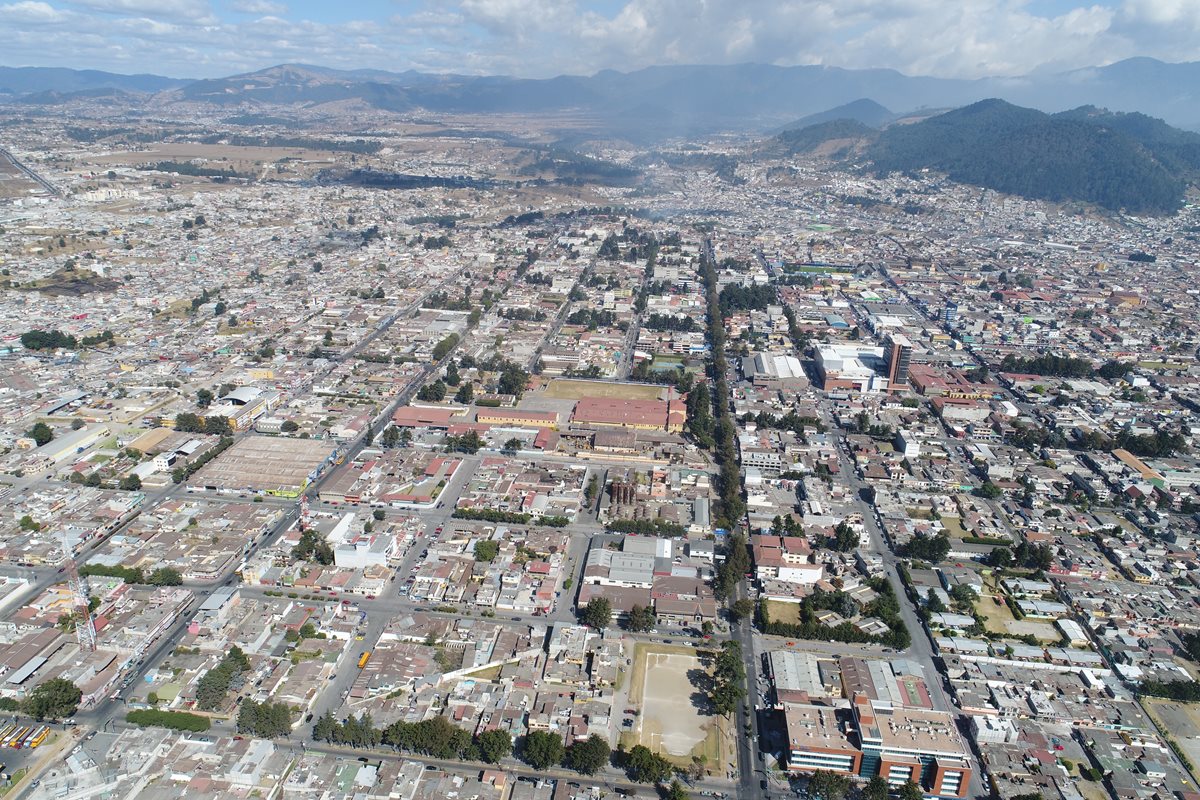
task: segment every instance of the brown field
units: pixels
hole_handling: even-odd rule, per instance
[[[689,673],[706,669],[695,650],[687,647],[637,644],[628,701],[641,709],[634,732],[620,734],[621,741],[627,745],[642,744],[681,767],[687,766],[696,758],[702,758],[714,769],[733,755],[731,723],[726,718],[709,715],[697,697],[700,691],[693,683]]]

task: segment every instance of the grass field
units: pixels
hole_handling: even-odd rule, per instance
[[[772,621],[793,624],[800,624],[800,604],[775,601],[768,600],[764,600],[768,617]]]
[[[626,399],[655,400],[664,397],[665,387],[647,384],[576,380],[570,379],[553,379],[543,394],[552,399],[577,400],[587,397],[593,397],[615,399]]]

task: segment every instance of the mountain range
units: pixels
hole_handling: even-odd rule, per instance
[[[1089,105],[1051,115],[992,98],[911,123],[890,125],[879,130],[856,119],[824,119],[802,129],[782,132],[763,148],[772,155],[816,154],[868,164],[878,174],[935,170],[955,180],[1029,198],[1056,201],[1082,201],[1113,210],[1152,214],[1171,213],[1181,207],[1187,185],[1200,175],[1200,134],[1177,129],[1141,113],[1115,113]]]
[[[44,98],[97,89],[113,89],[148,97],[154,104],[197,103],[242,110],[294,105],[320,109],[323,104],[352,101],[388,111],[424,110],[445,113],[540,113],[562,111],[590,114],[599,128],[627,135],[656,138],[720,130],[763,131],[794,126],[798,119],[869,96],[891,109],[953,108],[993,97],[1051,112],[1089,105],[1124,111],[1139,111],[1181,127],[1200,129],[1200,62],[1170,63],[1137,57],[1106,66],[1062,72],[969,80],[906,76],[894,70],[750,64],[719,66],[657,66],[626,73],[607,70],[588,76],[562,76],[546,79],[334,69],[304,65],[285,65],[218,79],[190,80],[65,69],[0,67],[0,93],[21,97],[43,93]]]

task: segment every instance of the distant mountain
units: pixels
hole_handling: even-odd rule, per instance
[[[127,75],[91,70],[75,70],[60,68],[23,67],[18,68],[0,67],[0,92],[19,96],[43,92],[67,93],[106,88],[138,93],[153,93],[184,85],[188,81],[147,74]]]
[[[1181,205],[1188,180],[1195,177],[1200,166],[1200,135],[1180,131],[1143,115],[1116,115],[1094,109],[1081,109],[1053,116],[991,98],[911,125],[894,125],[884,130],[864,151],[878,173],[930,169],[946,173],[951,179],[1029,198],[1057,201],[1086,201],[1109,209],[1154,214],[1175,212]]]
[[[829,111],[873,127],[884,123],[887,109],[863,98],[877,98],[890,108],[919,109],[958,107],[993,97],[1055,113],[1084,105],[1148,114],[1175,125],[1200,126],[1200,62],[1172,64],[1142,58],[1062,73],[964,80],[909,76],[887,69],[853,70],[822,66],[783,67],[758,64],[711,66],[655,66],[627,73],[605,70],[592,75],[535,79],[373,70],[340,70],[294,63],[220,79],[188,81],[146,75],[124,76],[101,72],[30,68],[0,68],[0,91],[19,96],[49,91],[64,93],[108,87],[134,93],[159,92],[156,102],[198,103],[270,114],[270,106],[308,106],[354,100],[386,111],[426,110],[447,113],[525,113],[569,111],[587,114],[596,130],[640,140],[725,130],[760,131],[830,121]]]
[[[880,128],[896,119],[897,115],[873,100],[866,98],[859,99],[815,114],[811,114],[784,126],[779,132],[803,129],[817,124],[841,120],[849,120],[857,122],[869,128]]]
[[[139,96],[116,88],[95,88],[68,92],[46,91],[25,95],[19,98],[16,102],[26,105],[61,105],[81,100],[104,101],[114,105],[132,102]]]

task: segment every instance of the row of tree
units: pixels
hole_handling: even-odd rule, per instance
[[[184,411],[176,416],[174,424],[175,430],[180,432],[199,433],[222,436],[232,435],[233,429],[230,420],[223,416],[212,416],[202,417],[196,414]]]
[[[437,758],[498,763],[514,753],[514,743],[510,733],[500,729],[490,730],[473,737],[465,730],[456,726],[444,715],[413,723],[398,721],[382,729],[376,728],[369,713],[337,721],[331,712],[327,712],[313,724],[313,737],[318,740],[357,747],[389,746],[401,751],[415,753]],[[543,770],[562,764],[583,774],[592,775],[610,762],[610,749],[606,740],[595,734],[566,748],[560,735],[543,731],[532,731],[521,740],[517,755],[533,768]]]
[[[240,686],[245,672],[249,671],[250,665],[248,658],[240,648],[234,645],[214,668],[205,673],[197,682],[196,695],[196,704],[202,710],[215,710],[223,703],[229,690]]]
[[[141,567],[129,567],[121,565],[88,564],[78,570],[81,576],[99,576],[119,578],[128,584],[137,584],[157,586],[180,586],[183,581],[181,573],[177,569],[170,567],[161,567],[153,570],[147,574]]]

